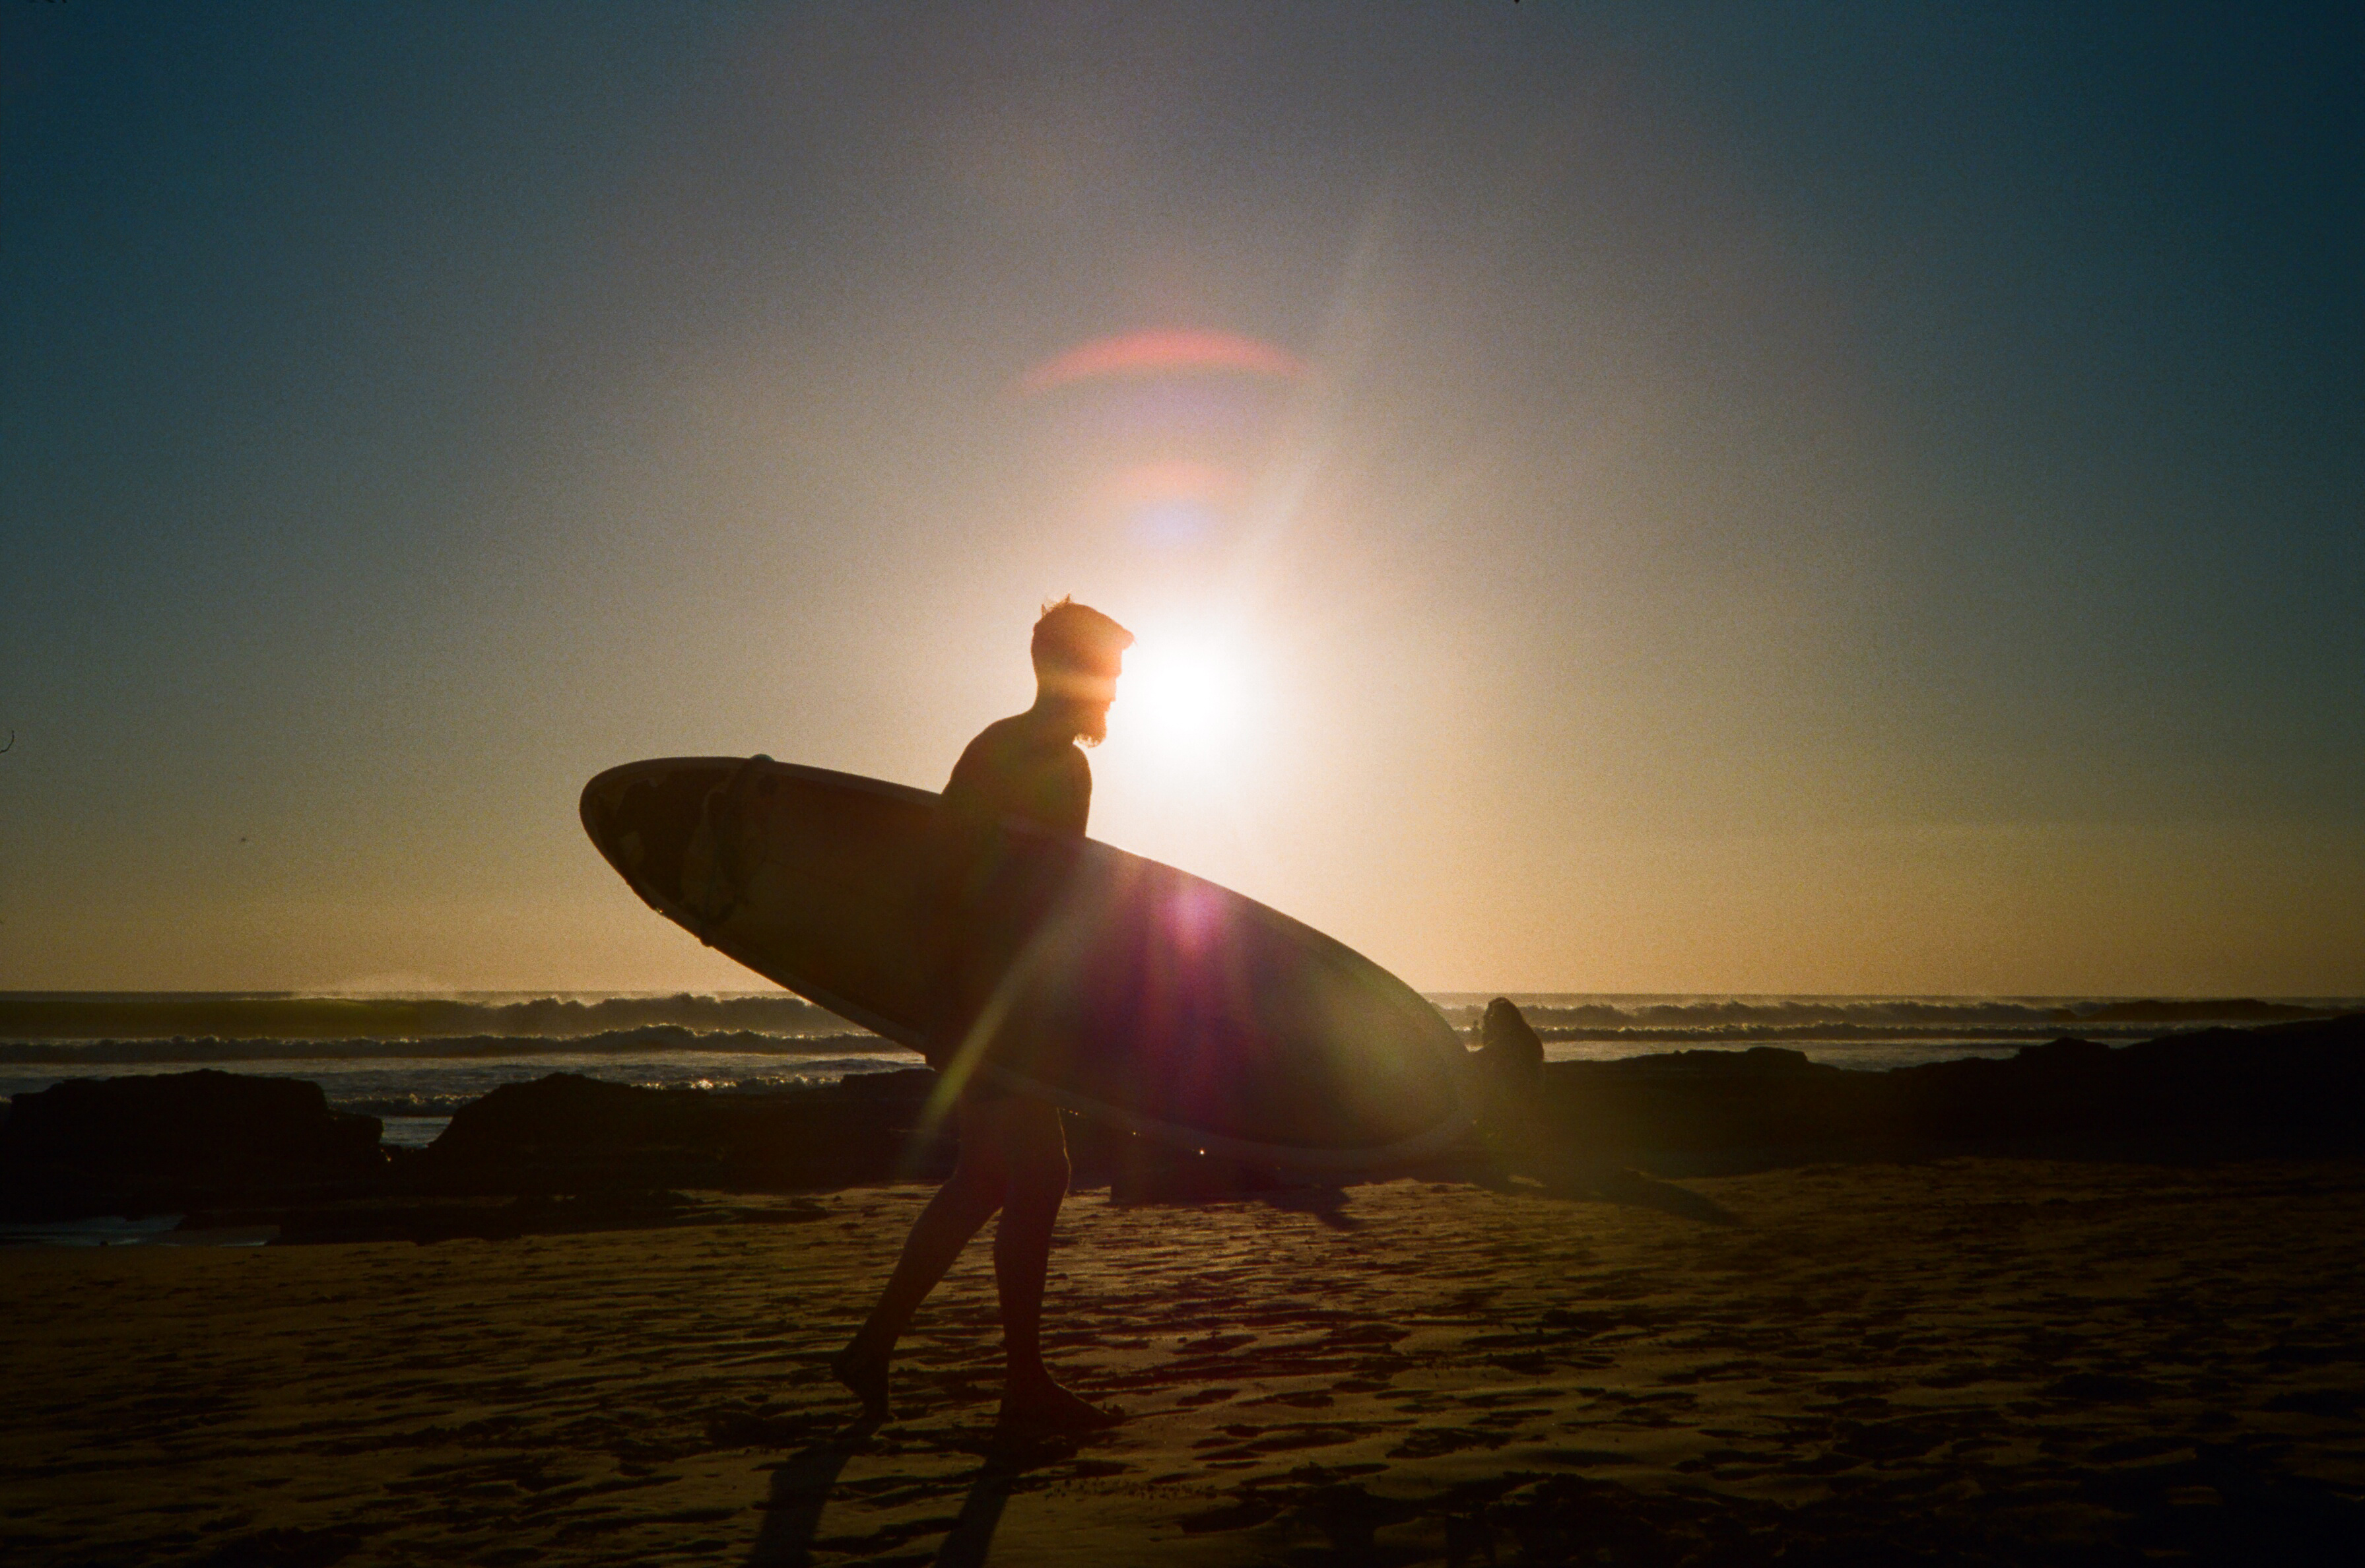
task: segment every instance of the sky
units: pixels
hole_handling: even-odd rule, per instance
[[[2365,39],[2354,7],[1782,5],[151,6],[76,0],[0,9],[0,989],[745,989],[762,984],[642,907],[583,838],[574,801],[591,773],[637,756],[756,753],[936,789],[970,734],[1029,700],[1026,632],[1043,601],[1071,593],[1141,634],[1094,768],[1094,836],[1218,879],[1336,935],[1426,991],[2214,995],[2365,994]],[[1217,364],[1174,343],[1246,345]]]

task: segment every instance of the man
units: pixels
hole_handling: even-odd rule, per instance
[[[957,943],[947,965],[947,1004],[930,1058],[940,1071],[963,1075],[955,1111],[960,1146],[956,1170],[916,1220],[894,1271],[867,1322],[831,1363],[834,1375],[862,1399],[869,1416],[886,1416],[892,1349],[914,1312],[965,1245],[999,1209],[993,1260],[1004,1336],[1007,1377],[1000,1420],[1005,1428],[1070,1433],[1111,1425],[1120,1417],[1089,1404],[1054,1381],[1040,1356],[1040,1316],[1050,1238],[1070,1173],[1058,1108],[1003,1089],[973,1071],[961,1048],[996,979]],[[991,876],[996,825],[1014,815],[1058,834],[1083,835],[1090,803],[1091,770],[1079,746],[1102,741],[1130,633],[1107,616],[1065,599],[1048,607],[1034,628],[1031,652],[1038,687],[1032,708],[990,725],[965,749],[942,796],[951,853],[946,893],[956,932],[965,894]]]

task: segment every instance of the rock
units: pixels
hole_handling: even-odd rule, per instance
[[[751,1191],[816,1189],[913,1178],[940,1178],[949,1171],[956,1148],[952,1126],[927,1125],[926,1107],[936,1076],[925,1070],[852,1076],[835,1085],[760,1094],[646,1089],[564,1073],[500,1087],[459,1109],[436,1142],[406,1166],[404,1181],[423,1191],[445,1193],[577,1193],[665,1188]]]
[[[1481,1047],[1477,1053],[1477,1066],[1492,1088],[1498,1092],[1524,1092],[1541,1079],[1545,1056],[1541,1042],[1517,1006],[1506,998],[1496,997],[1487,1004],[1480,1027]]]
[[[2365,1014],[2334,1019],[2170,1036],[2118,1048],[2070,1038],[2023,1048],[2010,1059],[1963,1058],[1874,1073],[1814,1064],[1797,1051],[1763,1047],[1744,1052],[1690,1051],[1604,1062],[1560,1062],[1547,1066],[1532,1130],[1520,1148],[1532,1168],[1555,1159],[1637,1166],[1662,1175],[1702,1174],[1821,1159],[1933,1158],[1958,1154],[2180,1161],[2234,1158],[2320,1158],[2365,1152],[2365,1124],[2352,1111],[2365,1094]]]
[[[564,1073],[502,1087],[462,1108],[429,1150],[381,1151],[377,1119],[331,1111],[314,1083],[207,1071],[71,1081],[17,1098],[0,1129],[0,1217],[42,1219],[218,1210],[310,1238],[464,1234],[686,1222],[674,1191],[799,1192],[945,1176],[958,1151],[952,1125],[929,1114],[938,1079],[928,1070],[857,1075],[834,1085],[754,1094],[642,1089]],[[1516,1007],[1490,1006],[1471,1066],[1484,1110],[1466,1147],[1435,1161],[1437,1170],[1498,1184],[1517,1176],[1637,1201],[1658,1191],[1634,1170],[1666,1178],[1826,1159],[1922,1159],[1959,1154],[2120,1159],[2306,1159],[2365,1154],[2365,1016],[2178,1034],[2116,1049],[2070,1037],[2025,1047],[2011,1059],[1957,1059],[1877,1073],[1818,1065],[1795,1049],[1692,1050],[1609,1062],[1549,1062]],[[1119,1203],[1189,1203],[1271,1193],[1290,1185],[1282,1172],[1147,1141],[1070,1115],[1066,1123],[1077,1186],[1108,1184]],[[533,1200],[495,1211],[492,1199]]]
[[[378,1118],[331,1111],[316,1083],[202,1070],[180,1074],[68,1080],[42,1092],[17,1095],[0,1131],[0,1211],[13,1217],[58,1219],[160,1212],[365,1186],[385,1177]]]

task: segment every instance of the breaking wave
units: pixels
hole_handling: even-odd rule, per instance
[[[1543,1040],[1631,1042],[1640,1049],[1705,1046],[1742,1047],[1787,1041],[1980,1043],[2005,1045],[2076,1035],[2096,1039],[2132,1038],[2176,1028],[2256,1025],[2328,1016],[2365,1006],[2359,999],[2276,999],[1792,997],[1587,997],[1512,994]],[[1472,992],[1431,997],[1457,1027],[1472,1028],[1483,1012],[1485,999]]]
[[[678,1026],[657,1025],[577,1036],[481,1035],[446,1037],[360,1038],[197,1037],[0,1040],[0,1065],[106,1065],[321,1060],[521,1058],[540,1057],[639,1058],[683,1053],[726,1054],[765,1057],[837,1057],[884,1052],[908,1054],[880,1036],[865,1033],[780,1035],[745,1031],[701,1032]]]
[[[844,1034],[856,1026],[812,1003],[782,991],[732,994],[481,993],[453,996],[344,996],[288,993],[173,993],[0,992],[0,1040],[209,1038],[230,1040],[418,1040],[482,1036],[578,1040],[638,1029],[668,1028],[701,1034],[741,1032],[769,1036]]]

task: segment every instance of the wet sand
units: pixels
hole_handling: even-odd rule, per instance
[[[894,1421],[867,1435],[821,1364],[867,1304],[926,1187],[868,1188],[821,1197],[821,1217],[643,1230],[443,1242],[1,1254],[0,1555],[11,1562],[1262,1563],[1618,1561],[1880,1561],[1918,1546],[1949,1561],[2298,1560],[2354,1540],[2365,1470],[2365,1164],[2244,1164],[2190,1169],[1961,1159],[1925,1165],[1823,1166],[1636,1188],[1619,1203],[1409,1182],[1192,1207],[1113,1207],[1104,1191],[1071,1197],[1052,1263],[1049,1354],[1076,1387],[1129,1410],[1128,1424],[1070,1450],[990,1453],[999,1371],[988,1247],[973,1245],[905,1341]]]

